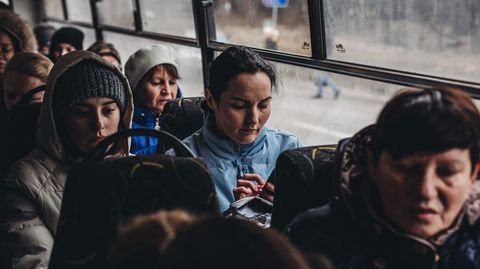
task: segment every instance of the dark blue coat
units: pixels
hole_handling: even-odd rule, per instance
[[[153,111],[139,107],[135,104],[134,109],[132,125],[132,129],[144,128],[160,130],[160,126],[162,121],[161,113],[154,113]],[[158,142],[156,138],[137,136],[131,138],[131,142],[130,153],[137,155],[150,154],[155,154]],[[176,98],[180,98],[183,97],[179,87]]]

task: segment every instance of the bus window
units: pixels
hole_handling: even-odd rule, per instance
[[[101,1],[97,1],[96,4],[98,9],[98,13],[99,19],[100,24],[105,25],[124,28],[133,30],[135,29],[133,1],[129,0],[103,0]]]
[[[352,136],[355,132],[368,125],[374,123],[378,114],[385,103],[402,86],[389,84],[342,75],[289,65],[275,63],[282,83],[278,95],[274,97],[272,112],[268,125],[274,128],[279,128],[297,135],[305,145],[332,144],[343,138]],[[318,89],[316,84],[324,82],[323,95],[320,99],[316,96]],[[333,87],[338,87],[339,95],[335,94]]]
[[[174,1],[168,0],[163,0],[159,1],[155,0],[141,0],[140,3],[143,27],[143,31],[156,32],[173,35],[177,35],[185,37],[196,38],[194,21],[193,20],[193,15],[192,0],[178,0]]]
[[[275,50],[304,55],[311,56],[310,38],[307,1],[266,1],[246,0],[242,1],[216,0],[214,3],[214,15],[216,31],[216,41],[235,44]],[[271,2],[285,3],[275,7],[267,4]]]
[[[64,20],[64,16],[62,6],[62,0],[44,0],[43,3],[44,11],[47,17],[63,20]]]
[[[458,1],[454,2],[447,0],[425,1],[404,1],[388,0],[379,2],[372,1],[328,0],[324,4],[327,47],[327,55],[331,59],[375,66],[421,73],[443,77],[480,82],[480,70],[478,66],[480,59],[480,23],[478,19],[479,8],[478,1]]]
[[[128,42],[125,42],[125,35],[115,33],[107,31],[104,31],[104,40],[113,44],[121,55],[122,63],[126,63],[129,57],[136,51],[141,48],[152,44],[159,43],[170,46],[175,49],[177,59],[179,75],[181,76],[181,80],[178,82],[184,96],[199,96],[203,95],[203,84],[202,69],[200,49],[191,47],[162,42],[150,39],[142,38],[131,36],[128,37]]]
[[[68,17],[69,20],[74,21],[80,22],[91,23],[92,21],[90,5],[90,1],[88,0],[67,0],[66,2]]]

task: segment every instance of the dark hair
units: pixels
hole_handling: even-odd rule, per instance
[[[169,75],[177,80],[182,78],[179,75],[177,68],[174,65],[166,63],[164,64],[160,64],[153,67],[146,73],[145,74],[140,81],[141,81],[146,78],[147,78],[151,79],[155,70],[156,70],[162,66],[163,66]]]
[[[213,217],[205,219],[191,225],[184,230],[177,233],[175,238],[165,252],[162,262],[158,268],[173,268],[177,269],[198,268],[249,268],[253,269],[258,268],[295,268],[300,269],[309,267],[304,257],[290,242],[273,230],[263,229],[250,222],[233,218],[226,219]]]
[[[379,115],[370,145],[373,153],[374,160],[378,162],[381,152],[386,151],[396,159],[419,152],[432,153],[437,153],[456,148],[470,150],[470,158],[473,166],[479,161],[480,113],[468,94],[456,89],[438,89],[408,89],[401,92],[388,102]]]
[[[240,46],[232,46],[224,51],[211,63],[208,78],[208,89],[212,95],[216,103],[218,103],[221,95],[226,89],[227,84],[231,79],[240,74],[245,73],[254,74],[258,72],[263,72],[269,77],[273,89],[276,90],[277,86],[277,74],[274,66],[262,58],[259,54],[248,48]]]
[[[102,41],[98,41],[93,44],[86,50],[94,52],[97,54],[101,56],[111,56],[115,58],[118,62],[121,68],[121,63],[122,63],[120,55],[116,48],[115,48],[113,44],[104,42]]]

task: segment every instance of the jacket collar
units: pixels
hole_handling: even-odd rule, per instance
[[[240,157],[245,157],[256,153],[261,150],[264,144],[266,137],[265,127],[261,130],[259,134],[253,142],[249,144],[240,144],[233,141],[231,139],[222,137],[217,134],[216,127],[213,118],[207,115],[202,132],[204,138],[207,144],[212,151],[216,154],[224,158],[230,159]]]

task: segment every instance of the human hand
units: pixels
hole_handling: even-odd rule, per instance
[[[242,179],[238,179],[237,182],[237,187],[233,189],[233,193],[236,201],[237,200],[247,197],[257,195],[261,193],[265,184],[265,181],[260,175],[256,174],[245,174],[245,175]]]

